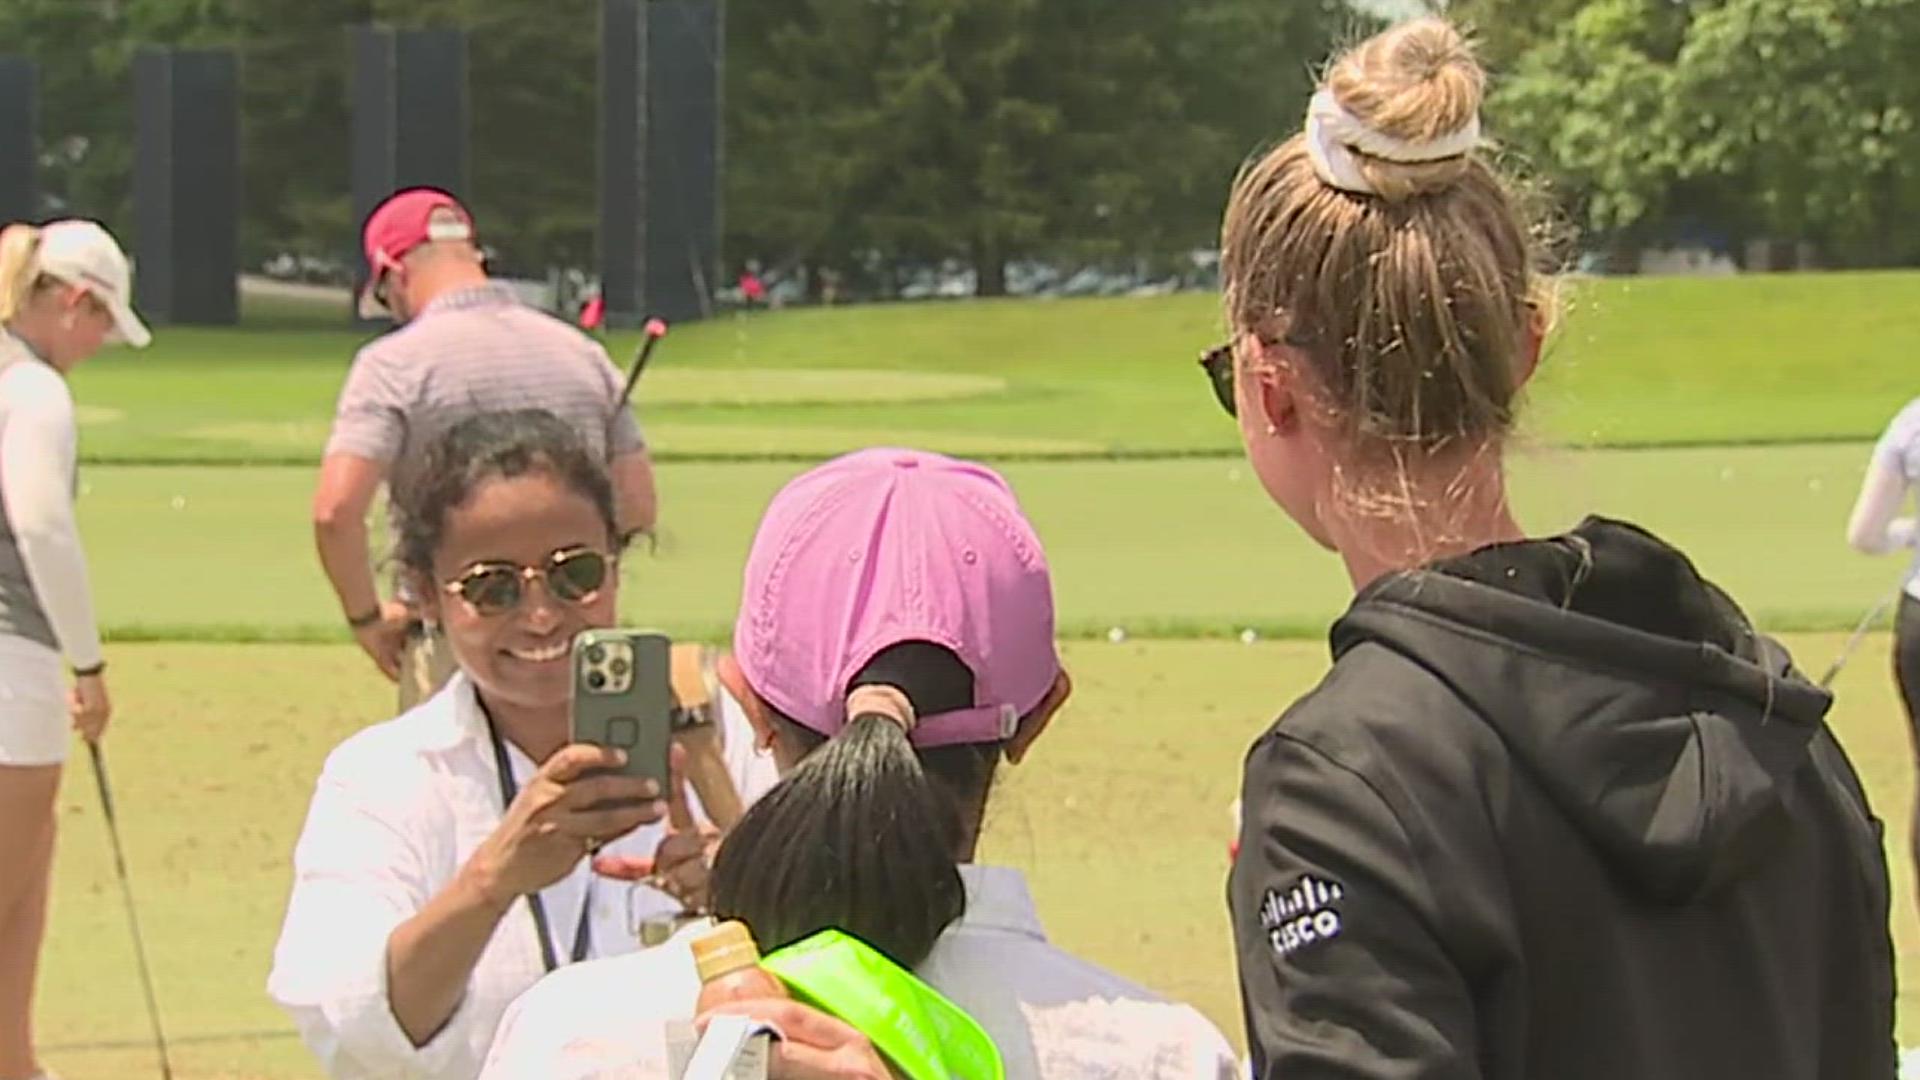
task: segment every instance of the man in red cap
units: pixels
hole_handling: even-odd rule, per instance
[[[376,585],[365,518],[381,483],[400,491],[415,478],[426,447],[455,423],[477,413],[528,407],[548,409],[575,427],[609,462],[624,532],[651,530],[657,510],[651,461],[634,415],[619,401],[624,380],[601,346],[575,328],[521,303],[510,287],[489,280],[470,213],[446,191],[416,187],[391,195],[367,220],[362,239],[370,277],[359,301],[364,317],[391,316],[399,328],[362,348],[351,367],[324,455],[312,512],[320,558],[356,638],[383,673],[399,682],[403,710],[432,694],[453,670],[446,646],[421,624],[407,595],[382,600]]]

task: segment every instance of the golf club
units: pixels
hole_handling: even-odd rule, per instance
[[[1871,608],[1855,628],[1839,654],[1817,684],[1822,689],[1828,689],[1849,660],[1866,634],[1880,619],[1904,591],[1904,585],[1896,587]]]
[[[89,740],[87,744],[112,847],[115,867],[124,897],[136,952],[137,963],[159,1059],[161,1080],[172,1080],[169,1057],[129,878],[127,871],[102,750],[97,742]]]
[[[664,320],[657,318],[650,318],[644,328],[645,338],[631,369],[617,404],[622,407],[627,404],[636,385],[644,371],[655,348],[667,332],[668,326]]]

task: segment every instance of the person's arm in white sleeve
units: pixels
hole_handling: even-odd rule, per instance
[[[1897,517],[1906,497],[1907,481],[1896,461],[1877,453],[1869,467],[1848,524],[1847,539],[1850,546],[1860,552],[1871,555],[1880,555],[1914,546],[1916,529],[1914,517]]]
[[[102,658],[86,563],[74,513],[73,490],[77,440],[71,396],[62,378],[36,364],[9,373],[8,413],[0,439],[0,490],[4,490],[7,517],[36,596],[69,665],[82,670],[99,666]]]
[[[308,820],[295,852],[295,882],[269,982],[269,994],[290,1013],[330,1077],[336,1080],[397,1076],[474,1075],[493,1032],[470,1030],[476,1022],[460,999],[437,1029],[417,1043],[397,1017],[390,993],[391,942],[436,905],[445,906],[451,887],[434,896],[423,856],[394,799],[374,794],[402,787],[402,776],[374,785],[336,777],[331,763],[317,786]],[[490,920],[479,937],[482,948],[494,928]],[[464,969],[470,972],[480,949],[474,947]],[[464,987],[469,975],[453,980]]]

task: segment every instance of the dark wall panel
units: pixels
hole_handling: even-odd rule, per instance
[[[646,73],[648,101],[647,152],[650,197],[645,249],[648,299],[654,314],[683,320],[709,314],[718,271],[719,227],[721,8],[717,0],[657,0],[649,5]]]
[[[238,322],[238,226],[240,183],[237,61],[232,51],[142,48],[134,60],[135,129],[134,200],[136,298],[144,314],[157,323],[226,325]]]
[[[0,56],[0,224],[13,221],[36,220],[40,217],[37,177],[36,127],[37,123],[37,70],[33,62],[22,57]]]
[[[598,246],[602,290],[609,323],[631,326],[646,314],[644,250],[647,200],[645,160],[646,117],[644,87],[646,21],[643,14],[644,0],[603,0],[601,11],[599,79]]]
[[[366,24],[351,29],[352,81],[351,189],[357,228],[383,199],[398,189],[416,186],[437,187],[467,197],[470,122],[466,33],[450,29],[396,31]],[[359,253],[357,234],[351,239],[357,264]]]
[[[724,37],[722,5],[716,0],[603,0],[601,19],[600,114],[600,268],[610,321],[626,325],[652,314],[679,321],[710,314],[712,293],[719,283],[721,69]]]

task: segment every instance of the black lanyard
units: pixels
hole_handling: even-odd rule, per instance
[[[501,790],[503,813],[509,810],[518,793],[518,787],[513,775],[506,745],[484,704],[480,704],[480,710],[486,719],[495,757]],[[537,889],[526,896],[537,930],[545,972],[551,973],[559,966],[555,954],[549,922],[541,894]],[[592,882],[589,878],[584,895],[571,953],[571,962],[576,963],[584,960],[591,945],[590,914],[592,903]]]

